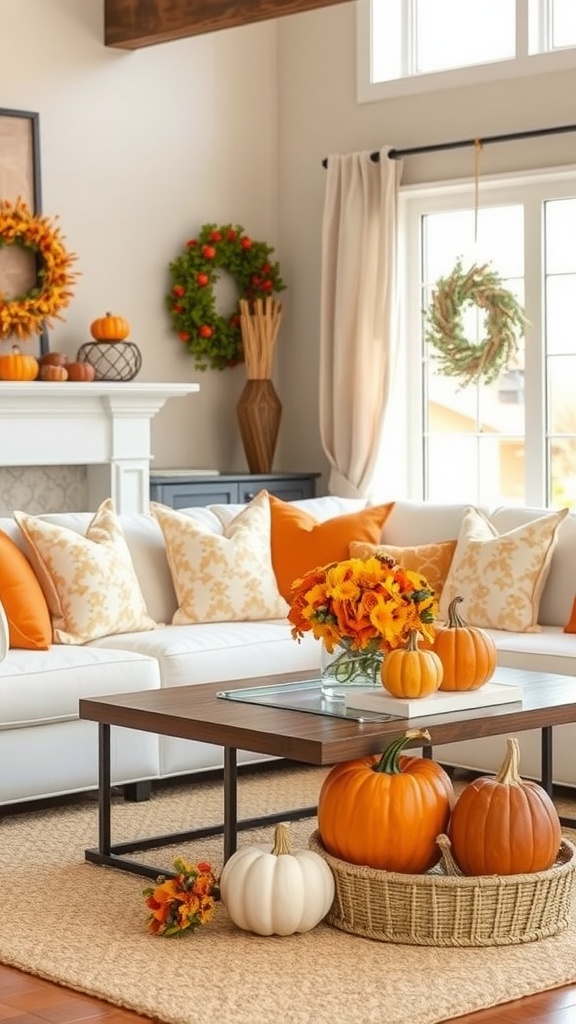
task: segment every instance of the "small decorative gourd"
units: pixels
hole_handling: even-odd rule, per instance
[[[318,805],[318,827],[323,844],[330,854],[351,863],[389,871],[420,873],[435,865],[441,856],[435,838],[446,830],[455,796],[450,778],[439,764],[428,758],[399,755],[409,740],[430,743],[430,733],[426,730],[409,729],[391,743],[381,756],[368,756],[336,765],[326,777],[321,788]]]
[[[44,381],[61,382],[68,379],[68,371],[66,366],[62,365],[57,365],[50,363],[45,363],[40,368],[40,378]]]
[[[432,648],[440,657],[443,667],[443,677],[439,688],[444,691],[467,691],[477,689],[491,678],[497,666],[497,653],[495,644],[489,633],[482,628],[468,625],[458,612],[457,606],[463,599],[457,595],[449,604],[447,624],[437,629]]]
[[[125,340],[130,335],[130,323],[123,317],[114,315],[110,312],[106,312],[105,316],[95,319],[90,326],[90,331],[94,339],[98,341],[108,341],[112,342]]]
[[[478,778],[464,788],[454,806],[448,832],[455,861],[464,875],[506,875],[535,872],[549,869],[555,861],[561,841],[561,824],[553,802],[544,789],[536,782],[523,780],[519,774],[519,746],[517,738],[508,738],[507,743],[507,754],[497,775]]]
[[[418,633],[411,629],[406,647],[396,649],[388,653],[382,662],[381,678],[384,688],[396,698],[424,698],[439,689],[442,680],[443,668],[440,658],[433,650],[418,648]]]
[[[220,879],[221,897],[231,919],[240,928],[261,935],[289,935],[311,930],[326,916],[332,904],[335,890],[334,877],[326,861],[312,850],[298,849],[293,852],[290,846],[288,826],[281,824],[276,827],[273,846],[255,845],[239,849],[225,863]]]
[[[92,364],[86,361],[75,361],[67,364],[68,378],[70,381],[79,382],[89,382],[95,380],[95,369]]]
[[[0,380],[7,381],[34,381],[38,375],[39,367],[38,359],[30,355],[23,354],[17,346],[12,346],[12,353],[0,355]]]

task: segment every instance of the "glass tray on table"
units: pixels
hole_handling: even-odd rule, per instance
[[[346,707],[344,701],[329,701],[321,694],[319,678],[300,682],[268,685],[219,691],[217,697],[230,700],[333,717],[342,718],[359,722],[369,722],[388,721],[401,717],[395,715],[367,710]]]

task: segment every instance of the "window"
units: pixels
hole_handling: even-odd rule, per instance
[[[360,102],[413,92],[463,85],[544,71],[552,71],[576,66],[576,3],[572,0],[431,0],[360,0],[358,7],[358,97]]]
[[[409,494],[435,501],[466,501],[488,505],[576,506],[576,404],[573,397],[576,377],[576,247],[576,171],[482,181],[476,217],[472,184],[406,188],[401,195],[401,232],[405,249],[400,262],[400,277],[404,281],[401,306],[405,311],[402,329],[408,416],[406,464],[410,466]],[[489,263],[524,306],[529,325],[513,362],[490,386],[483,383],[463,387],[459,378],[440,374],[434,347],[425,341],[426,312],[437,278],[450,274],[460,257],[464,266]],[[463,317],[466,336],[475,342],[483,337],[482,317],[476,307],[468,307]]]

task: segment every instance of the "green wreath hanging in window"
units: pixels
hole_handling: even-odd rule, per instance
[[[487,384],[493,382],[512,361],[518,349],[518,342],[528,323],[522,307],[512,292],[505,288],[499,275],[487,264],[481,265],[473,264],[465,273],[460,258],[450,276],[439,279],[433,291],[426,317],[425,340],[435,347],[441,374],[461,378],[462,387],[483,381]],[[463,324],[463,314],[468,305],[476,305],[484,315],[483,330],[486,336],[477,342],[472,342],[466,337]]]
[[[205,370],[209,368],[220,370],[235,366],[244,360],[240,322],[240,299],[251,303],[285,289],[278,262],[273,260],[274,249],[264,242],[253,240],[240,225],[225,225],[205,224],[197,236],[186,243],[185,251],[169,264],[173,284],[166,303],[173,328],[182,342],[194,357],[196,370]],[[214,289],[220,270],[226,271],[234,278],[238,293],[238,300],[233,310],[224,316],[217,312]]]

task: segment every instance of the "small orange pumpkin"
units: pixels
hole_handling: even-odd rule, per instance
[[[497,775],[477,778],[462,791],[453,809],[448,833],[452,846],[452,853],[459,868],[466,875],[506,875],[536,872],[549,869],[555,861],[561,841],[561,823],[552,800],[538,783],[523,780],[519,774],[519,746],[517,738],[508,738],[506,756]]]
[[[371,755],[339,764],[332,768],[322,783],[318,804],[318,827],[323,844],[332,855],[350,863],[391,871],[422,873],[439,861],[440,853],[435,839],[447,826],[454,797],[454,790],[449,777],[442,767],[432,759],[413,756],[400,756],[402,749],[412,739],[429,745],[431,737],[427,730],[409,729],[390,744],[381,756]]]
[[[439,688],[444,691],[468,691],[477,689],[491,678],[497,666],[497,649],[489,633],[479,627],[469,626],[458,612],[457,606],[463,599],[457,595],[449,604],[447,624],[437,629],[432,648],[439,656],[443,665],[443,677]]]
[[[38,375],[39,367],[38,360],[34,357],[20,352],[19,346],[13,346],[10,354],[0,355],[0,380],[7,381],[34,381]]]
[[[411,629],[406,647],[393,650],[384,657],[381,669],[381,678],[384,688],[395,697],[412,699],[425,697],[438,690],[441,684],[443,669],[441,660],[433,650],[420,649],[418,645],[418,633]]]
[[[89,382],[94,380],[95,376],[95,369],[93,365],[86,361],[75,361],[67,364],[68,378],[70,381],[79,382]]]
[[[94,339],[98,341],[108,341],[112,342],[125,340],[130,334],[130,325],[128,321],[121,316],[114,315],[110,312],[106,312],[105,316],[95,319],[90,326],[90,331]]]
[[[46,363],[40,367],[40,378],[44,381],[61,382],[68,379],[68,371],[66,367],[62,365],[57,365],[50,363]]]

